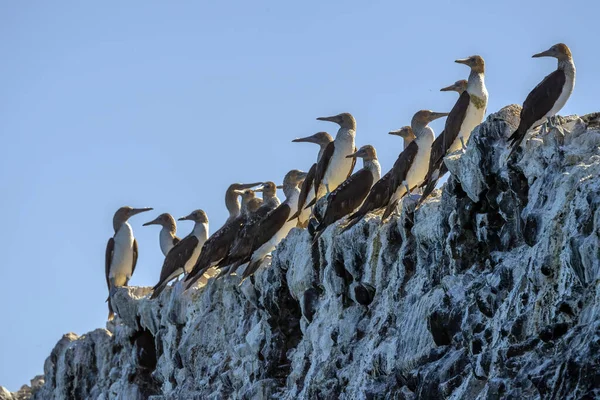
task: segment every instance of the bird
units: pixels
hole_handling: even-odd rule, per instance
[[[532,58],[547,57],[555,57],[558,61],[557,69],[546,77],[529,93],[524,102],[520,114],[520,122],[518,128],[509,138],[509,145],[511,148],[509,158],[519,146],[528,131],[542,124],[547,120],[549,127],[554,125],[554,117],[565,105],[572,93],[575,85],[576,71],[571,51],[567,45],[559,43],[547,50],[533,55]]]
[[[242,190],[247,189],[261,185],[261,182],[257,182],[248,184],[236,183],[231,184],[226,191],[225,197],[225,201],[226,207],[229,213],[229,216],[226,222],[234,219],[239,216],[241,211],[241,207],[239,199],[239,191]]]
[[[466,90],[468,85],[468,81],[463,79],[464,80],[459,80],[452,84],[439,90],[442,91],[452,91],[456,92],[460,95],[461,94]]]
[[[377,158],[377,154],[375,148],[370,145],[364,145],[356,153],[346,156],[355,158],[359,157],[363,159],[363,168],[353,174],[335,189],[327,198],[327,202],[324,214],[319,224],[316,229],[316,233],[313,242],[316,242],[324,230],[330,225],[353,212],[361,205],[367,196],[373,184],[379,180],[381,176],[381,168]]]
[[[289,220],[290,216],[296,212],[300,190],[299,186],[305,178],[307,173],[297,170],[291,170],[285,175],[283,183],[283,190],[286,198],[283,203],[261,220],[257,229],[254,239],[250,256],[238,261],[238,266],[248,261],[248,265],[244,271],[242,277],[242,281],[254,273],[259,268],[263,261],[287,235],[291,229],[295,227],[297,222],[295,219]]]
[[[177,228],[175,219],[168,213],[163,213],[153,220],[143,224],[143,226],[157,225],[161,225],[162,228],[159,234],[159,242],[161,250],[166,257],[168,253],[180,240],[180,238],[176,236],[176,230]]]
[[[328,117],[319,117],[317,120],[337,123],[340,127],[333,142],[327,145],[322,155],[318,161],[313,185],[315,193],[315,198],[304,208],[311,208],[321,196],[325,194],[320,187],[324,186],[328,194],[351,175],[357,158],[348,159],[346,156],[355,152],[356,119],[349,113],[342,113],[337,115]]]
[[[114,288],[123,286],[127,286],[129,280],[133,274],[137,263],[138,253],[138,246],[137,241],[134,237],[131,225],[128,223],[128,219],[133,216],[140,213],[153,210],[150,208],[134,208],[125,206],[118,209],[113,216],[113,222],[114,234],[108,241],[105,254],[105,274],[109,295],[107,299],[109,312],[108,319],[110,321],[114,318],[114,314],[111,303],[111,298]]]
[[[307,137],[294,139],[292,142],[306,142],[318,144],[320,147],[317,158],[317,162],[313,164],[308,171],[307,175],[302,184],[298,202],[298,209],[290,219],[298,218],[299,225],[302,227],[306,226],[311,213],[311,209],[304,209],[304,205],[311,202],[315,198],[314,183],[314,179],[318,162],[321,158],[327,147],[333,140],[332,136],[326,132],[318,132],[315,134]]]
[[[378,210],[384,207],[388,204],[390,199],[389,186],[390,181],[393,170],[393,168],[388,172],[372,186],[366,198],[358,210],[348,217],[348,224],[340,231],[343,233],[349,230],[356,224],[366,215],[370,212]],[[392,135],[404,138],[404,150],[408,147],[415,137],[414,133],[411,127],[407,126],[397,130],[388,133]],[[401,162],[397,160],[396,163]]]
[[[229,199],[229,204],[238,204],[239,214],[232,218],[230,212],[230,217],[221,228],[208,238],[202,247],[201,253],[191,271],[185,278],[186,286],[186,290],[193,286],[209,269],[219,264],[222,259],[226,257],[239,231],[244,224],[247,217],[247,203],[254,198],[254,191],[241,191],[238,189],[232,189],[230,185],[228,193],[236,196],[236,199],[226,196],[226,204]],[[242,195],[242,200],[241,207],[237,197]],[[257,186],[261,183],[253,184],[251,187]]]
[[[153,288],[153,292],[151,299],[157,298],[170,281],[176,278],[183,273],[189,273],[199,257],[202,247],[208,238],[209,230],[209,222],[206,214],[203,210],[198,209],[186,216],[179,218],[179,222],[184,220],[194,221],[194,226],[191,233],[181,240],[166,256],[162,267],[159,281]]]
[[[481,56],[475,55],[467,58],[454,61],[466,65],[471,68],[466,90],[461,93],[459,98],[450,112],[446,121],[444,130],[433,143],[431,153],[427,175],[421,186],[425,188],[418,204],[422,203],[434,189],[440,177],[446,173],[447,169],[443,161],[446,155],[465,147],[473,129],[483,121],[487,106],[488,94],[485,84],[485,62]]]
[[[397,129],[399,130],[390,131],[388,134],[402,137],[404,141],[404,145],[403,150],[405,150],[412,141],[416,138],[412,129]]]
[[[390,201],[382,217],[383,222],[397,207],[399,200],[421,184],[425,178],[427,173],[431,152],[431,147],[435,136],[432,128],[427,125],[437,119],[448,116],[448,113],[440,112],[433,112],[429,110],[421,110],[413,115],[410,127],[405,127],[406,130],[411,129],[416,137],[402,153],[397,160],[392,169],[392,173],[390,177],[389,186]]]
[[[277,188],[282,188],[282,186],[277,186],[271,181],[266,181],[261,188],[255,190],[255,192],[263,192],[263,205],[255,211],[251,209],[245,224],[239,232],[226,257],[217,264],[223,269],[217,278],[234,272],[240,264],[236,264],[239,260],[250,256],[252,251],[252,245],[258,229],[260,221],[270,212],[279,206],[281,203],[277,196]],[[231,268],[224,268],[229,265]]]

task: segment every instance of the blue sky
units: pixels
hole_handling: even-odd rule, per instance
[[[600,6],[597,2],[551,1],[448,1],[414,2],[383,1],[227,2],[181,2],[131,1],[121,3],[8,1],[0,3],[0,133],[0,206],[2,210],[0,290],[0,383],[13,391],[43,370],[43,362],[63,333],[71,331],[81,334],[105,325],[107,291],[104,278],[104,252],[107,239],[112,235],[112,214],[121,205],[154,207],[156,211],[134,217],[131,222],[140,246],[139,263],[131,285],[152,285],[157,281],[162,261],[158,240],[158,228],[141,225],[163,211],[180,217],[199,207],[208,213],[212,232],[227,218],[223,202],[225,188],[234,181],[280,180],[289,168],[307,169],[315,158],[317,148],[307,144],[292,144],[291,139],[324,130],[335,133],[335,125],[316,121],[315,117],[351,111],[357,119],[357,145],[374,144],[385,171],[390,168],[402,146],[401,140],[386,133],[407,124],[418,109],[449,111],[457,97],[438,90],[468,75],[467,68],[452,61],[475,53],[485,57],[490,113],[510,103],[521,103],[529,91],[556,66],[551,59],[531,59],[531,55],[562,41],[571,47],[578,70],[576,89],[563,114],[598,111],[600,61],[595,27]],[[192,223],[182,222],[179,233],[186,235]],[[439,134],[444,120],[432,125]],[[569,23],[557,25],[558,17]]]

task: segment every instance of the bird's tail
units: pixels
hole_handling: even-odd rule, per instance
[[[525,135],[521,134],[520,129],[517,129],[507,140],[508,144],[511,149],[507,157],[507,160],[511,158],[515,151],[519,148],[522,141]]]
[[[150,299],[154,299],[158,297],[166,287],[167,285],[166,283],[160,282],[158,284],[154,286],[152,295],[151,295]]]
[[[250,262],[244,271],[240,285],[246,279],[254,274],[258,269],[262,263],[265,258],[266,257],[262,257],[259,259],[254,261],[250,261]]]
[[[287,221],[288,222],[292,221],[293,219],[298,218],[303,210],[300,206],[298,210],[298,211],[291,216]]]
[[[108,321],[112,321],[114,318],[114,312],[112,308],[111,301],[110,303],[110,298],[111,297],[107,298],[109,314],[108,312]]]
[[[317,199],[316,195],[304,208],[305,210],[308,209],[316,204]]]
[[[426,185],[420,198],[417,203],[417,206],[420,206],[433,191],[435,188],[437,184],[438,180],[436,179],[430,179],[430,180],[426,182]]]
[[[349,223],[342,229],[340,233],[344,233],[350,229],[360,221],[366,214],[367,213],[360,210],[351,215],[348,219]]]
[[[400,199],[397,199],[390,203],[386,208],[382,217],[381,222],[384,222],[396,209],[398,205]]]

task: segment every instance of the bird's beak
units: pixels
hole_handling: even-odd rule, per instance
[[[465,58],[463,59],[459,59],[455,60],[456,63],[465,64],[465,65],[469,65],[470,59],[471,58]]]
[[[291,141],[294,142],[298,143],[301,142],[305,142],[314,143],[315,141],[315,135],[310,135],[312,136],[309,136],[301,138],[297,138]]]
[[[321,121],[325,121],[337,123],[338,121],[338,116],[331,116],[327,117],[318,117],[317,120]]]
[[[277,185],[276,188],[279,189],[283,189],[283,185]]]
[[[265,188],[266,187],[262,186],[256,189],[253,189],[254,192],[263,192]]]
[[[238,195],[242,195],[245,193],[243,192],[245,191],[241,190],[234,189],[233,192],[234,194]]]
[[[355,152],[346,156],[346,158],[354,158],[361,157],[363,152],[360,150],[359,150]]]
[[[147,226],[155,224],[159,224],[158,217],[157,218],[153,220],[143,224],[143,226]]]
[[[549,50],[544,51],[533,55],[532,58],[549,57],[550,57],[554,56],[553,52],[549,49]]]
[[[153,208],[146,207],[148,208],[136,208],[132,209],[130,216],[131,216],[144,212],[153,210]]]
[[[439,90],[443,92],[446,91],[454,91],[456,90],[456,86],[455,85],[451,85],[446,87],[445,87]]]
[[[391,131],[388,133],[391,135],[402,136],[401,133],[401,129],[397,130]]]
[[[191,218],[191,214],[183,217],[181,217],[177,220],[179,221],[190,220]]]
[[[239,188],[242,189],[249,189],[259,185],[263,185],[263,182],[258,182],[254,183],[248,184],[243,184],[239,185]]]
[[[430,115],[429,120],[432,121],[433,121],[440,118],[445,117],[449,115],[449,113],[445,113],[433,112]]]

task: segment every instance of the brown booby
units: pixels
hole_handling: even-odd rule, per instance
[[[348,219],[348,224],[342,229],[342,233],[350,229],[366,215],[370,212],[381,209],[389,203],[390,199],[390,193],[389,189],[391,177],[394,170],[393,168],[373,185],[358,211],[354,212]],[[389,132],[392,135],[404,138],[404,151],[414,140],[415,136],[411,127],[407,126],[398,130]],[[401,163],[403,164],[407,162],[406,157],[402,158],[403,151],[397,160],[395,164]]]
[[[187,216],[179,218],[180,221],[189,220],[194,222],[194,226],[191,233],[180,241],[166,256],[162,267],[159,281],[154,287],[151,299],[157,298],[170,281],[176,278],[183,273],[189,273],[199,257],[201,249],[208,237],[209,229],[209,223],[207,215],[204,211],[199,209],[194,211]]]
[[[416,138],[412,129],[404,129],[407,127],[405,127],[398,130],[390,131],[389,134],[392,135],[399,136],[403,138],[404,144],[403,150],[405,150],[411,142],[415,140]]]
[[[467,65],[471,68],[466,90],[461,93],[458,100],[450,112],[446,121],[444,130],[433,144],[427,175],[421,186],[425,188],[419,203],[423,202],[434,189],[439,179],[447,170],[443,160],[446,155],[465,147],[473,129],[483,121],[487,106],[488,94],[485,84],[485,63],[482,57],[475,55],[467,58],[456,60],[456,62]]]
[[[241,211],[241,205],[239,199],[239,191],[252,188],[257,186],[261,184],[261,182],[257,182],[249,184],[235,183],[231,184],[226,191],[225,197],[225,201],[226,207],[229,213],[228,221],[232,220],[239,216]]]
[[[176,222],[174,218],[168,213],[163,213],[153,220],[149,222],[143,224],[143,226],[156,225],[160,225],[162,228],[159,234],[159,244],[164,256],[167,256],[168,252],[181,240],[176,235]]]
[[[558,65],[556,70],[544,78],[529,94],[525,100],[520,115],[520,122],[516,131],[511,135],[509,139],[511,150],[509,156],[517,149],[528,131],[544,123],[547,118],[549,127],[555,123],[551,119],[561,110],[568,100],[574,88],[575,83],[576,71],[571,52],[567,45],[560,43],[553,46],[549,49],[543,52],[533,55],[534,58],[543,57],[555,57],[558,61]]]
[[[281,240],[285,238],[291,229],[295,227],[297,223],[296,219],[289,219],[296,212],[300,190],[299,186],[307,174],[298,170],[292,170],[286,174],[283,184],[283,191],[286,198],[284,202],[260,221],[256,230],[256,234],[253,241],[252,250],[249,256],[237,261],[237,266],[249,261],[241,279],[245,279],[254,273],[259,267],[268,254],[274,250]]]
[[[330,225],[353,212],[361,205],[367,196],[373,184],[379,180],[381,176],[381,170],[376,151],[374,147],[370,145],[364,145],[356,152],[346,157],[351,158],[355,158],[359,157],[363,159],[363,168],[353,174],[335,189],[327,198],[327,205],[323,217],[316,229],[317,233],[314,238],[314,241],[318,240],[323,231]]]
[[[282,188],[282,186],[276,186],[274,182],[266,181],[262,187],[255,190],[255,192],[263,192],[263,203],[261,207],[255,210],[248,208],[249,213],[244,225],[239,232],[226,257],[218,263],[218,267],[223,269],[219,275],[218,278],[227,274],[235,272],[238,266],[237,262],[243,258],[247,258],[251,255],[254,238],[256,236],[260,221],[270,212],[278,207],[281,203],[277,196],[277,188]],[[232,268],[224,268],[230,266]]]
[[[195,282],[203,276],[206,271],[215,266],[227,255],[239,231],[245,223],[247,216],[247,209],[248,202],[254,198],[254,191],[241,191],[230,186],[228,192],[237,197],[232,200],[231,197],[226,197],[226,202],[228,198],[231,204],[238,204],[241,213],[232,218],[230,212],[230,217],[221,228],[208,238],[202,247],[200,255],[196,263],[185,279],[186,285],[186,290],[195,284]],[[242,194],[242,203],[240,207],[237,198]],[[260,182],[252,185],[242,185],[246,187],[253,187],[260,184]]]
[[[127,286],[128,282],[134,271],[137,263],[138,253],[138,246],[131,227],[127,221],[131,217],[140,213],[152,210],[152,208],[134,208],[126,206],[118,209],[114,215],[113,220],[114,235],[108,241],[105,256],[105,274],[107,286],[109,291],[108,302],[109,313],[108,320],[112,320],[114,317],[110,298],[115,287]]]
[[[325,194],[321,188],[323,184],[328,194],[351,175],[357,158],[348,158],[346,157],[356,151],[354,142],[356,133],[356,122],[353,116],[349,113],[342,113],[335,116],[327,117],[320,117],[316,120],[333,122],[339,125],[340,127],[333,142],[329,143],[318,161],[313,185],[315,193],[315,198],[304,208],[308,208],[315,204],[317,200]]]
[[[463,79],[464,80],[459,80],[457,81],[453,84],[443,88],[439,90],[442,91],[452,91],[456,92],[460,95],[461,94],[466,90],[468,85],[468,81]]]
[[[429,110],[419,110],[413,117],[411,121],[411,126],[403,128],[412,130],[416,137],[402,153],[392,168],[392,172],[389,183],[389,188],[390,200],[382,218],[383,222],[396,208],[401,198],[408,194],[422,183],[426,176],[428,168],[431,153],[431,149],[435,136],[433,130],[428,124],[436,119],[448,116],[448,113],[433,112]]]
[[[302,184],[298,202],[298,209],[291,218],[298,218],[299,224],[301,226],[306,226],[311,213],[311,209],[304,209],[305,204],[311,203],[315,196],[314,185],[314,179],[316,172],[318,162],[321,158],[327,147],[334,139],[326,132],[319,132],[315,134],[307,137],[292,140],[292,142],[306,142],[318,144],[320,147],[317,158],[317,162],[313,164],[309,170],[305,179]]]

